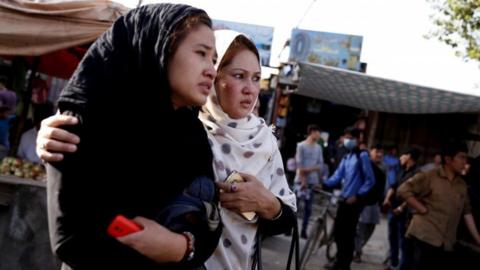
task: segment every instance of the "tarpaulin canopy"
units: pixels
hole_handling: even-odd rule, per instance
[[[0,4],[0,56],[8,57],[17,56],[26,56],[29,62],[33,62],[32,57],[39,57],[37,70],[48,75],[68,79],[75,69],[86,50],[82,45],[91,43],[111,25],[116,18],[128,11],[126,7],[114,2],[106,0],[95,1],[91,0],[62,1],[52,0],[37,2],[22,0],[2,0]]]
[[[368,110],[383,112],[413,114],[451,113],[468,112],[480,112],[480,97],[432,88],[386,79],[370,76],[363,73],[350,71],[342,69],[307,63],[300,63],[300,82],[296,93],[302,95],[329,101],[335,103]]]
[[[38,67],[38,71],[48,75],[65,79],[68,79],[73,73],[86,52],[87,48],[79,46],[75,47],[64,49],[50,53],[40,56]],[[32,63],[34,61],[32,57],[27,57],[28,61]]]
[[[37,56],[67,48],[92,42],[111,25],[117,17],[128,11],[129,9],[117,3],[106,0],[50,1],[37,2],[22,0],[2,0],[0,4],[0,55]]]

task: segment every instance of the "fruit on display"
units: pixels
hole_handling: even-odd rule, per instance
[[[0,165],[0,174],[8,175],[12,175],[23,178],[27,178],[37,180],[45,180],[46,175],[46,171],[43,165],[34,163],[14,157],[5,157],[2,161]]]

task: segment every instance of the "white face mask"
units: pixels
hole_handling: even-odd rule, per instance
[[[346,139],[348,138],[344,139],[344,146],[349,150],[353,150],[357,145],[357,140],[355,139]]]

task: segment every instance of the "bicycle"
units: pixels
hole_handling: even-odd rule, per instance
[[[326,202],[326,204],[322,209],[313,226],[312,233],[310,237],[308,237],[307,241],[301,253],[300,260],[300,270],[306,269],[306,266],[311,256],[319,250],[322,246],[326,245],[326,256],[329,262],[331,262],[335,259],[336,253],[336,246],[334,240],[333,223],[329,231],[327,224],[327,218],[329,217],[334,221],[333,209],[337,202],[338,198],[337,196],[331,193],[323,191],[324,190],[314,189],[314,192],[320,194],[324,198],[321,202]]]

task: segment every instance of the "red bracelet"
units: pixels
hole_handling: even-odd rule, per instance
[[[195,254],[194,252],[195,250],[195,238],[193,234],[189,232],[183,232],[182,234],[185,238],[187,242],[187,248],[184,256],[182,260],[183,261],[187,261],[187,262],[192,260]]]

